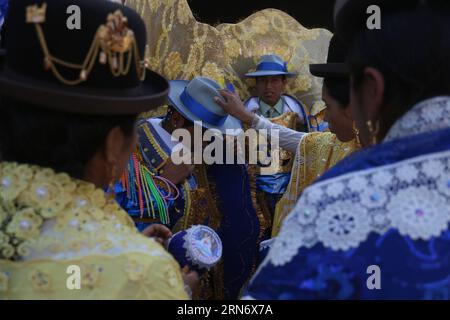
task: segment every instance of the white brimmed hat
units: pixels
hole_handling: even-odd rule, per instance
[[[191,121],[202,121],[203,128],[212,129],[216,129],[220,131],[224,134],[233,135],[239,135],[242,131],[242,126],[239,120],[227,114],[214,100],[215,96],[223,99],[218,90],[222,89],[218,83],[208,78],[202,77],[197,77],[190,81],[180,80],[170,81],[170,90],[168,98],[172,106],[186,118]]]

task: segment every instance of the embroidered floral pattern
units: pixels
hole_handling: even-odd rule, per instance
[[[128,276],[129,280],[134,281],[140,281],[144,279],[147,271],[147,266],[134,259],[130,259],[126,266],[125,267],[125,272]]]
[[[426,132],[432,130],[437,130],[450,127],[450,104],[448,97],[437,97],[418,104],[394,124],[391,128],[384,141],[390,141],[402,137],[414,135]]]
[[[94,264],[83,264],[81,267],[81,273],[82,277],[81,280],[81,284],[83,287],[86,286],[91,288],[98,284],[99,283],[101,274],[103,270],[102,267],[98,266]]]
[[[29,279],[32,284],[34,289],[37,291],[46,291],[50,289],[51,287],[51,281],[49,275],[39,270],[33,270],[30,272]]]
[[[125,234],[129,234],[131,229],[123,227],[130,222],[128,216],[113,199],[107,199],[104,192],[93,185],[85,182],[72,179],[66,174],[56,174],[51,170],[33,166],[19,165],[15,163],[0,163],[0,177],[2,192],[0,198],[0,258],[14,260],[28,256],[34,251],[39,250],[52,254],[73,252],[78,254],[82,248],[91,247],[99,243],[104,243],[110,241],[99,236],[96,232],[104,228],[117,231],[117,239],[124,239]],[[51,231],[67,233],[68,237],[58,240],[48,236],[42,236],[42,227],[51,220]],[[110,243],[110,248],[114,246]]]
[[[326,247],[336,250],[346,250],[357,247],[361,242],[365,241],[371,232],[383,233],[392,228],[396,229],[403,235],[415,239],[428,240],[439,235],[447,229],[450,219],[450,151],[419,157],[379,168],[352,173],[314,185],[306,189],[292,213],[286,219],[280,234],[274,243],[264,264],[270,262],[277,266],[289,263],[301,247],[309,248],[320,242]]]
[[[37,215],[33,209],[29,208],[20,211],[14,215],[10,223],[7,225],[6,232],[20,239],[31,239],[37,237],[39,234],[40,227],[42,224],[43,219],[38,215]]]

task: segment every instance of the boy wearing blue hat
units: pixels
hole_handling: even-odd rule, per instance
[[[256,97],[252,97],[245,102],[247,109],[276,123],[295,130],[306,132],[310,131],[310,128],[305,107],[295,98],[284,93],[288,78],[296,77],[295,73],[289,72],[287,64],[282,58],[277,55],[273,54],[271,55],[264,55],[258,63],[255,72],[247,73],[245,77],[254,78],[256,82]],[[259,169],[256,180],[258,193],[258,200],[267,220],[272,221],[275,211],[276,204],[280,200],[286,189],[289,183],[294,155],[284,150],[274,151],[275,152],[280,152],[280,162],[275,169],[268,171],[266,167],[263,174]],[[261,164],[260,168],[264,168]],[[270,228],[266,231],[270,232]]]

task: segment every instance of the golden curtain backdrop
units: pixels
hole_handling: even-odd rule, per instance
[[[243,100],[250,97],[254,80],[243,77],[248,72],[254,70],[257,62],[262,55],[273,53],[278,54],[289,63],[290,70],[299,74],[296,78],[289,80],[286,92],[294,96],[316,114],[322,110],[324,105],[321,99],[322,80],[311,75],[309,71],[309,64],[326,62],[329,43],[332,35],[327,29],[307,29],[286,13],[275,9],[266,9],[255,13],[236,24],[222,24],[215,26],[197,22],[186,0],[127,0],[125,4],[138,12],[143,18],[147,26],[148,40],[149,45],[146,56],[150,63],[150,68],[160,73],[170,80],[179,79],[190,80],[196,76],[204,76],[212,78],[222,84],[228,82],[233,84]],[[145,115],[151,116],[164,114],[164,107]]]

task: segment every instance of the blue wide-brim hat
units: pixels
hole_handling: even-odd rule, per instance
[[[223,89],[216,81],[204,77],[197,77],[190,81],[180,80],[170,81],[170,89],[168,98],[171,105],[187,119],[193,122],[197,121],[201,121],[204,128],[209,129],[215,129],[220,131],[221,133],[234,136],[239,135],[242,131],[242,126],[239,120],[227,114],[214,100],[215,96],[223,99],[218,90]]]
[[[278,76],[280,75],[288,77],[294,77],[298,75],[295,73],[289,72],[287,62],[283,61],[283,59],[277,55],[274,54],[270,55],[263,55],[257,65],[256,72],[248,73],[244,76],[251,77],[256,78],[254,77],[273,76]]]

